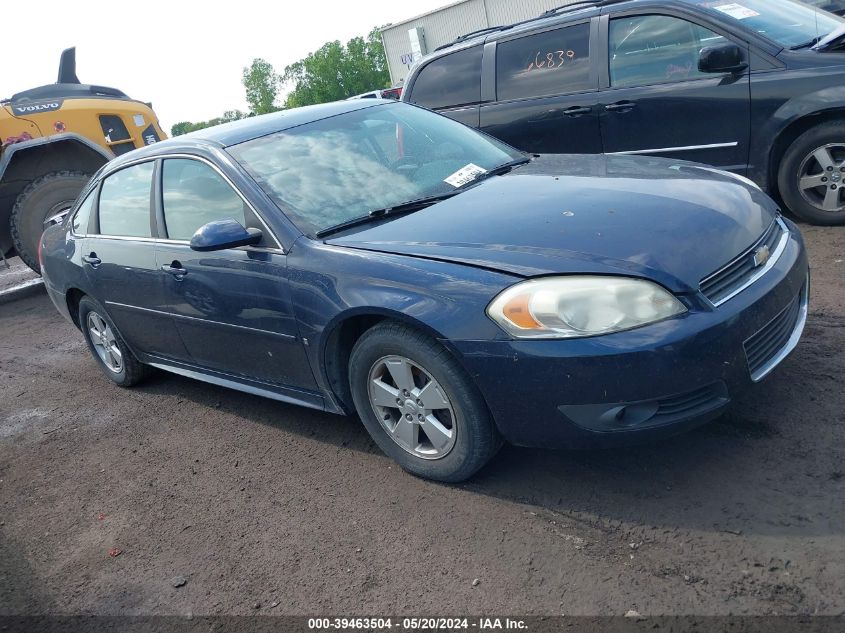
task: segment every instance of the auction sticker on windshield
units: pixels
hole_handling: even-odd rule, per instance
[[[487,172],[487,170],[472,163],[470,163],[445,179],[443,180],[454,187],[460,187],[476,179],[478,176]]]
[[[759,16],[758,12],[737,3],[729,3],[731,4],[718,5],[713,7],[714,9],[726,14],[738,20],[746,19]]]

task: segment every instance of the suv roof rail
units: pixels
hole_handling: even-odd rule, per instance
[[[484,28],[461,35],[451,42],[440,46],[434,52],[445,49],[475,37],[486,34],[503,31],[542,19],[576,10],[592,7],[599,7],[617,3],[630,1],[628,0],[577,0],[577,1],[548,10],[536,17],[511,24]]]
[[[627,1],[629,0],[578,0],[575,2],[571,2],[568,4],[553,8],[546,11],[541,14],[538,19],[552,16],[588,7],[598,7]]]
[[[434,50],[436,51],[447,48],[477,36],[489,33],[503,31],[512,28],[515,24],[507,25],[489,27],[470,32],[459,36],[453,41],[438,47]]]

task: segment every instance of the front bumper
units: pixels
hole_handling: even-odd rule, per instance
[[[689,304],[689,312],[676,318],[627,332],[592,338],[550,341],[454,341],[450,342],[483,394],[501,433],[511,443],[524,446],[585,447],[637,442],[701,425],[721,414],[735,395],[762,379],[793,350],[803,330],[809,289],[808,261],[799,231],[790,223],[790,237],[785,251],[769,272],[742,293],[715,309],[699,295],[684,298]]]

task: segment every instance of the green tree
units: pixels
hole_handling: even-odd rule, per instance
[[[243,69],[242,81],[246,91],[246,99],[253,114],[263,114],[279,110],[274,104],[279,88],[280,78],[271,64],[260,58],[255,58],[250,66]]]
[[[378,29],[373,29],[366,38],[356,37],[343,46],[340,41],[328,42],[315,52],[286,67],[281,79],[283,84],[293,86],[285,101],[285,107],[296,107],[344,99],[371,90],[387,87],[390,81],[384,49]]]
[[[172,137],[183,135],[189,132],[194,124],[188,121],[184,121],[172,125],[171,130],[171,135]]]
[[[202,129],[229,122],[245,118],[249,115],[239,110],[227,110],[221,117],[217,117],[207,121],[197,122],[189,122],[185,121],[174,124],[171,128],[171,136],[178,136]]]

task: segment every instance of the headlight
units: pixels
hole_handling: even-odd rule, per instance
[[[670,293],[655,283],[633,278],[606,276],[567,276],[538,279],[519,283],[498,295],[487,308],[488,315],[514,337],[527,339],[572,338],[595,336],[631,329],[662,320],[685,312],[686,308]]]

